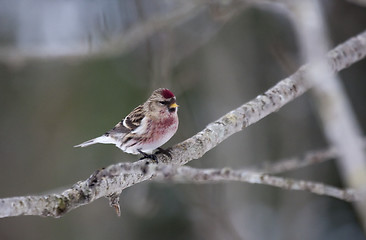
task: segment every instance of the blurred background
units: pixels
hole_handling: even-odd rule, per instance
[[[250,4],[237,0],[196,1],[186,0],[32,1],[0,1],[0,198],[22,195],[33,195],[61,191],[77,181],[86,179],[97,169],[122,161],[135,161],[139,157],[123,153],[113,145],[96,145],[78,150],[72,146],[99,135],[110,129],[137,105],[145,101],[155,88],[164,87],[171,89],[178,98],[180,123],[179,132],[164,146],[170,146],[190,137],[227,112],[250,100],[293,72],[302,64],[293,26],[280,5],[264,4]],[[121,196],[122,215],[118,218],[106,199],[101,199],[73,211],[58,219],[27,216],[0,219],[0,239],[246,239],[250,240],[271,239],[366,239],[352,205],[341,201],[304,192],[288,191],[265,186],[242,183],[228,183],[205,185],[144,182],[125,190]],[[191,162],[191,166],[203,168],[221,167],[242,168],[262,165],[264,161],[275,162],[285,158],[302,155],[308,151],[327,147],[310,95],[306,94],[254,125],[231,137],[209,152],[201,159]],[[365,30],[366,22],[365,8],[348,2],[323,0],[322,5],[332,47]],[[364,130],[366,126],[366,81],[366,61],[361,61],[340,74],[358,119]],[[335,162],[330,161],[281,175],[298,179],[312,180],[343,187]]]

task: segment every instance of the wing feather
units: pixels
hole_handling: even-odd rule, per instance
[[[134,130],[139,127],[142,121],[142,120],[145,116],[145,114],[143,112],[143,105],[140,105],[137,107],[128,115],[126,117],[123,121],[123,125],[127,128],[131,129],[131,131]]]
[[[144,106],[140,105],[139,106],[134,109],[134,110],[118,123],[116,124],[114,128],[107,132],[105,135],[110,135],[123,134],[128,133],[134,130],[140,126],[141,122],[144,117],[143,111],[143,107]]]

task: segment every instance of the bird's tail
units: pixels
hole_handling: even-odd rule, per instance
[[[108,136],[104,136],[105,135],[89,140],[78,145],[73,146],[76,147],[84,147],[98,143],[107,144],[115,144],[115,139],[112,138]]]

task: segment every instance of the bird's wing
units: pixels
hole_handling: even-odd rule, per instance
[[[123,121],[122,121],[124,126],[132,131],[139,127],[142,121],[142,120],[145,116],[144,112],[143,111],[143,105],[140,105],[134,109],[131,113],[127,115]]]
[[[144,117],[143,111],[143,106],[141,105],[137,107],[134,110],[118,123],[116,124],[114,128],[107,132],[105,135],[114,135],[123,133],[128,133],[134,130],[140,126],[141,122]]]

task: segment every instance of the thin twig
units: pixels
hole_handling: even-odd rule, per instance
[[[337,152],[335,148],[330,148],[330,149],[311,151],[308,152],[304,155],[300,157],[294,157],[287,159],[282,160],[278,162],[273,163],[265,162],[259,167],[249,168],[251,170],[256,172],[274,174],[282,173],[295,170],[312,165],[324,162],[328,160],[333,159],[337,157]]]
[[[266,174],[276,174],[283,173],[295,170],[317,164],[325,162],[329,160],[334,159],[338,157],[338,152],[336,148],[332,147],[327,149],[310,151],[306,152],[303,156],[298,157],[294,157],[286,159],[283,159],[277,162],[269,162],[264,161],[260,166],[244,168],[248,171]],[[364,151],[366,148],[366,138],[364,138],[362,143]]]

